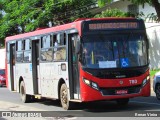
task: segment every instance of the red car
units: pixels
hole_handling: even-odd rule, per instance
[[[0,87],[7,85],[6,84],[5,71],[5,69],[0,69]]]

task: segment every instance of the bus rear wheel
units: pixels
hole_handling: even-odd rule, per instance
[[[22,102],[26,103],[31,101],[31,95],[27,95],[26,93],[25,84],[23,81],[21,81],[20,86],[20,94]]]
[[[72,103],[69,101],[68,94],[67,86],[64,82],[61,86],[60,91],[60,99],[62,107],[66,110],[68,110],[72,108]]]
[[[122,105],[127,105],[129,101],[129,98],[124,98],[126,99],[120,99],[116,100],[118,105],[124,106]]]

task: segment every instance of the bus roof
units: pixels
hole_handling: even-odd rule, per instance
[[[126,19],[124,20],[129,19],[127,20],[131,19],[135,19],[136,18],[127,17],[123,18],[113,17],[109,17],[107,18],[80,18],[71,23],[66,24],[52,27],[50,28],[40,29],[30,32],[16,35],[12,36],[6,37],[6,41],[8,41],[18,39],[28,38],[31,37],[45,34],[49,33],[56,32],[63,30],[71,29],[76,28],[79,32],[80,36],[81,34],[81,22],[85,21],[94,20],[122,20]]]

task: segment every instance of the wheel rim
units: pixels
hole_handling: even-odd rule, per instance
[[[21,88],[21,96],[24,97],[25,95],[25,91],[23,85]]]
[[[67,105],[67,90],[66,89],[62,89],[61,99],[63,104]]]
[[[62,106],[64,109],[68,109],[68,97],[67,90],[65,85],[62,85],[61,90],[61,102]]]
[[[156,94],[157,98],[160,98],[160,85],[158,85],[156,90]]]

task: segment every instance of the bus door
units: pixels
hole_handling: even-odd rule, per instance
[[[69,77],[70,91],[70,95],[71,99],[80,99],[80,85],[79,76],[78,61],[78,56],[75,51],[76,50],[76,46],[78,38],[78,34],[76,33],[72,34],[69,34],[68,37],[68,46],[69,50],[68,48],[69,52],[68,50],[69,55],[68,60],[69,65],[68,69],[69,73]]]
[[[32,72],[33,86],[34,94],[38,94],[40,90],[39,91],[40,87],[39,88],[40,85],[40,81],[39,83],[40,79],[39,74],[40,76],[39,71],[39,40],[32,40]]]
[[[9,69],[10,69],[10,73],[9,74],[11,75],[7,77],[10,79],[11,85],[10,83],[11,87],[10,85],[11,91],[12,91],[16,90],[16,86],[15,77],[15,43],[9,45],[10,54],[9,59],[10,57],[9,65],[10,63]],[[9,72],[9,70],[7,71]]]

